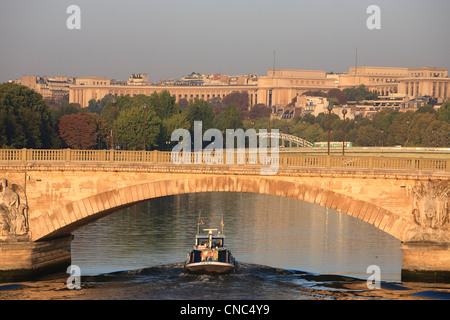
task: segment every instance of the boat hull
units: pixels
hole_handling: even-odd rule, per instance
[[[232,272],[235,270],[235,265],[231,263],[218,262],[212,261],[204,261],[206,262],[201,262],[189,263],[185,265],[185,269],[191,273],[200,274],[224,274]]]

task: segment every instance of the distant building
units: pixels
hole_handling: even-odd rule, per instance
[[[59,101],[65,98],[69,98],[69,91],[70,85],[75,84],[75,77],[55,77],[51,78],[44,76],[24,76],[20,79],[12,80],[9,82],[17,83],[27,87],[41,94],[44,99],[51,100]]]
[[[69,103],[79,103],[81,107],[87,107],[91,99],[99,100],[108,95],[127,95],[134,96],[139,94],[150,95],[155,92],[166,90],[170,92],[177,102],[183,99],[189,100],[200,99],[208,101],[214,99],[220,99],[235,91],[244,91],[248,93],[250,107],[259,104],[263,104],[271,108],[276,105],[276,109],[289,107],[293,101],[308,91],[321,91],[325,93],[332,89],[339,89],[354,88],[364,85],[368,90],[375,91],[379,94],[381,99],[365,104],[366,114],[376,112],[384,107],[397,108],[402,111],[415,106],[427,96],[438,105],[450,98],[450,81],[446,69],[440,68],[406,68],[362,66],[358,67],[350,67],[348,72],[339,74],[330,74],[320,70],[307,70],[281,69],[269,70],[266,76],[248,75],[233,76],[220,74],[205,75],[194,72],[187,76],[177,80],[169,80],[156,84],[149,83],[147,74],[132,74],[127,82],[98,77],[73,78],[61,79],[41,77],[24,77],[19,81],[46,96],[55,96],[64,92],[69,94]],[[317,102],[315,107],[306,104],[301,106],[301,112],[318,112],[322,107]],[[299,98],[298,103],[304,98]]]
[[[274,106],[273,111],[272,118],[285,119],[292,119],[297,116],[302,116],[306,114],[311,114],[315,116],[319,115],[320,113],[327,112],[327,108],[329,104],[328,98],[311,96],[302,95],[294,98],[292,103],[286,106]]]
[[[138,73],[140,74],[134,74],[130,75],[128,82],[127,80],[127,85],[147,85],[149,84],[148,79],[148,74],[142,74]]]

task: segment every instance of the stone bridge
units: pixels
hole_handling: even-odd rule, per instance
[[[334,209],[370,224],[400,240],[403,254],[402,278],[438,276],[442,279],[450,280],[450,233],[449,202],[450,158],[432,158],[306,155],[299,153],[280,153],[279,158],[279,168],[276,175],[261,176],[261,164],[250,164],[247,157],[245,164],[238,165],[218,164],[173,164],[170,152],[55,150],[24,150],[0,150],[0,280],[20,279],[58,270],[65,270],[70,264],[70,251],[71,233],[78,228],[117,210],[149,199],[171,195],[199,192],[246,192],[275,195],[297,199]]]

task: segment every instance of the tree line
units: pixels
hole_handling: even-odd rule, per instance
[[[248,110],[248,96],[246,92],[235,92],[223,98],[210,101],[196,99],[188,101],[183,99],[176,103],[175,98],[167,91],[150,95],[122,96],[106,96],[100,100],[91,100],[87,109],[64,101],[57,107],[50,107],[40,94],[26,87],[11,83],[0,84],[0,148],[25,148],[48,149],[62,148],[85,149],[107,149],[114,148],[127,150],[171,150],[175,142],[171,141],[171,135],[174,130],[180,128],[191,130],[195,121],[202,121],[204,131],[210,128],[224,129],[277,129],[281,132],[297,136],[312,142],[327,141],[328,133],[328,114],[320,114],[316,117],[308,114],[289,120],[270,119],[270,109],[264,105],[257,105]],[[345,126],[345,141],[351,141],[356,146],[383,146],[450,147],[450,100],[436,110],[430,106],[421,107],[416,111],[400,112],[390,109],[386,109],[375,114],[372,120],[367,118],[341,120],[337,115],[331,114],[331,141],[342,141]],[[336,91],[329,93],[330,97],[340,101],[349,98]],[[356,89],[346,94],[352,93],[356,95],[361,92]]]

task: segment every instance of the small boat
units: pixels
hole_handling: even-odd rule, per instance
[[[225,236],[223,233],[223,223],[221,223],[222,227],[222,233],[217,229],[203,229],[204,233],[199,233],[199,229],[197,230],[197,234],[195,238],[195,243],[192,250],[188,255],[184,267],[188,272],[198,274],[224,274],[236,271],[235,270],[235,260],[230,251],[224,245]]]

